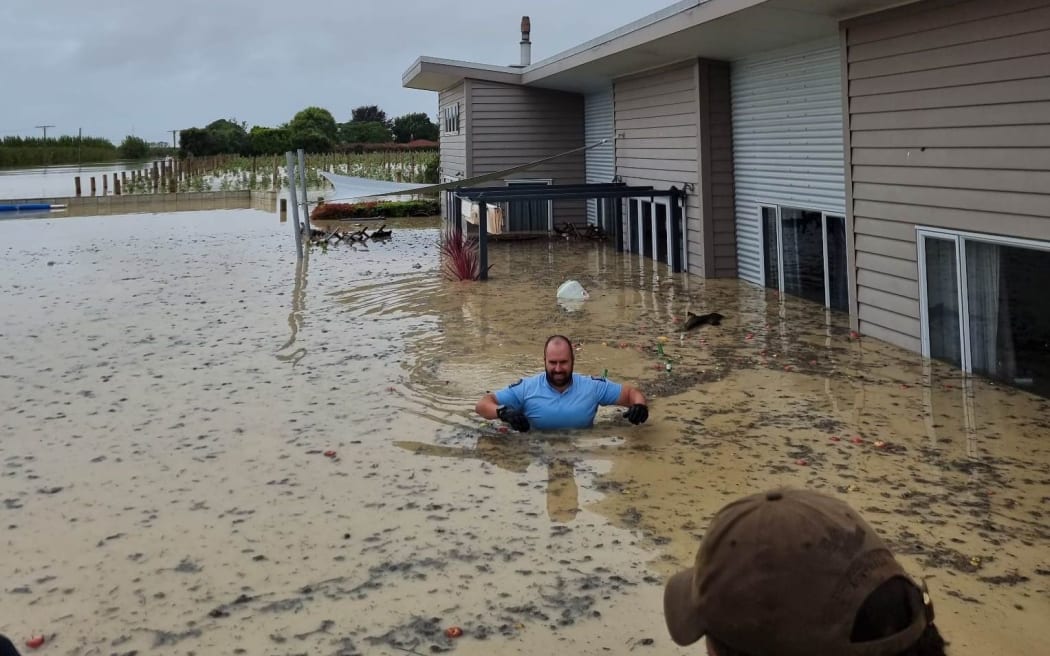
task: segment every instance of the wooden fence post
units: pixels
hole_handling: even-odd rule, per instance
[[[75,176],[75,197],[81,197],[81,180],[80,176]]]

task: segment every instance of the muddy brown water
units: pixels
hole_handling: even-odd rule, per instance
[[[1050,404],[1043,398],[973,379],[868,338],[851,339],[845,318],[737,281],[701,281],[600,244],[540,240],[491,244],[492,279],[487,284],[450,282],[441,278],[433,220],[395,222],[392,239],[365,247],[316,249],[297,267],[289,227],[270,214],[240,210],[0,223],[0,408],[0,520],[3,530],[0,630],[18,639],[42,632],[49,654],[206,654],[605,653],[701,653],[672,646],[661,617],[662,580],[690,561],[710,515],[736,495],[781,485],[808,486],[841,494],[881,531],[915,575],[925,577],[953,654],[1036,654],[1050,640]],[[650,423],[635,428],[605,408],[593,430],[509,436],[471,413],[478,396],[541,368],[541,342],[554,331],[578,342],[577,371],[636,383],[651,397]],[[582,308],[564,308],[554,301],[557,285],[573,277],[592,293]],[[675,328],[686,312],[722,312],[724,324],[681,335]],[[443,630],[455,624],[466,634],[450,641]]]

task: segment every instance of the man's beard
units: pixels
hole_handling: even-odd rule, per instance
[[[555,387],[563,387],[571,383],[572,379],[572,370],[564,373],[553,373],[549,371],[546,371],[546,377],[549,384]]]

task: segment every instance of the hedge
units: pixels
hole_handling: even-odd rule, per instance
[[[435,200],[417,200],[413,201],[368,202],[360,203],[324,203],[316,207],[311,213],[311,220],[326,220],[348,218],[366,218],[379,216],[388,217],[433,216],[440,214],[440,203]]]

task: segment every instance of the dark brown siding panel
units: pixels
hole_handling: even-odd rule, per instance
[[[710,206],[705,209],[705,220],[712,222],[712,231],[714,260],[713,275],[717,277],[737,277],[735,204],[730,81],[730,65],[725,62],[706,62],[707,78],[700,92],[707,95],[709,143],[708,166],[701,174],[708,179],[710,186]]]

